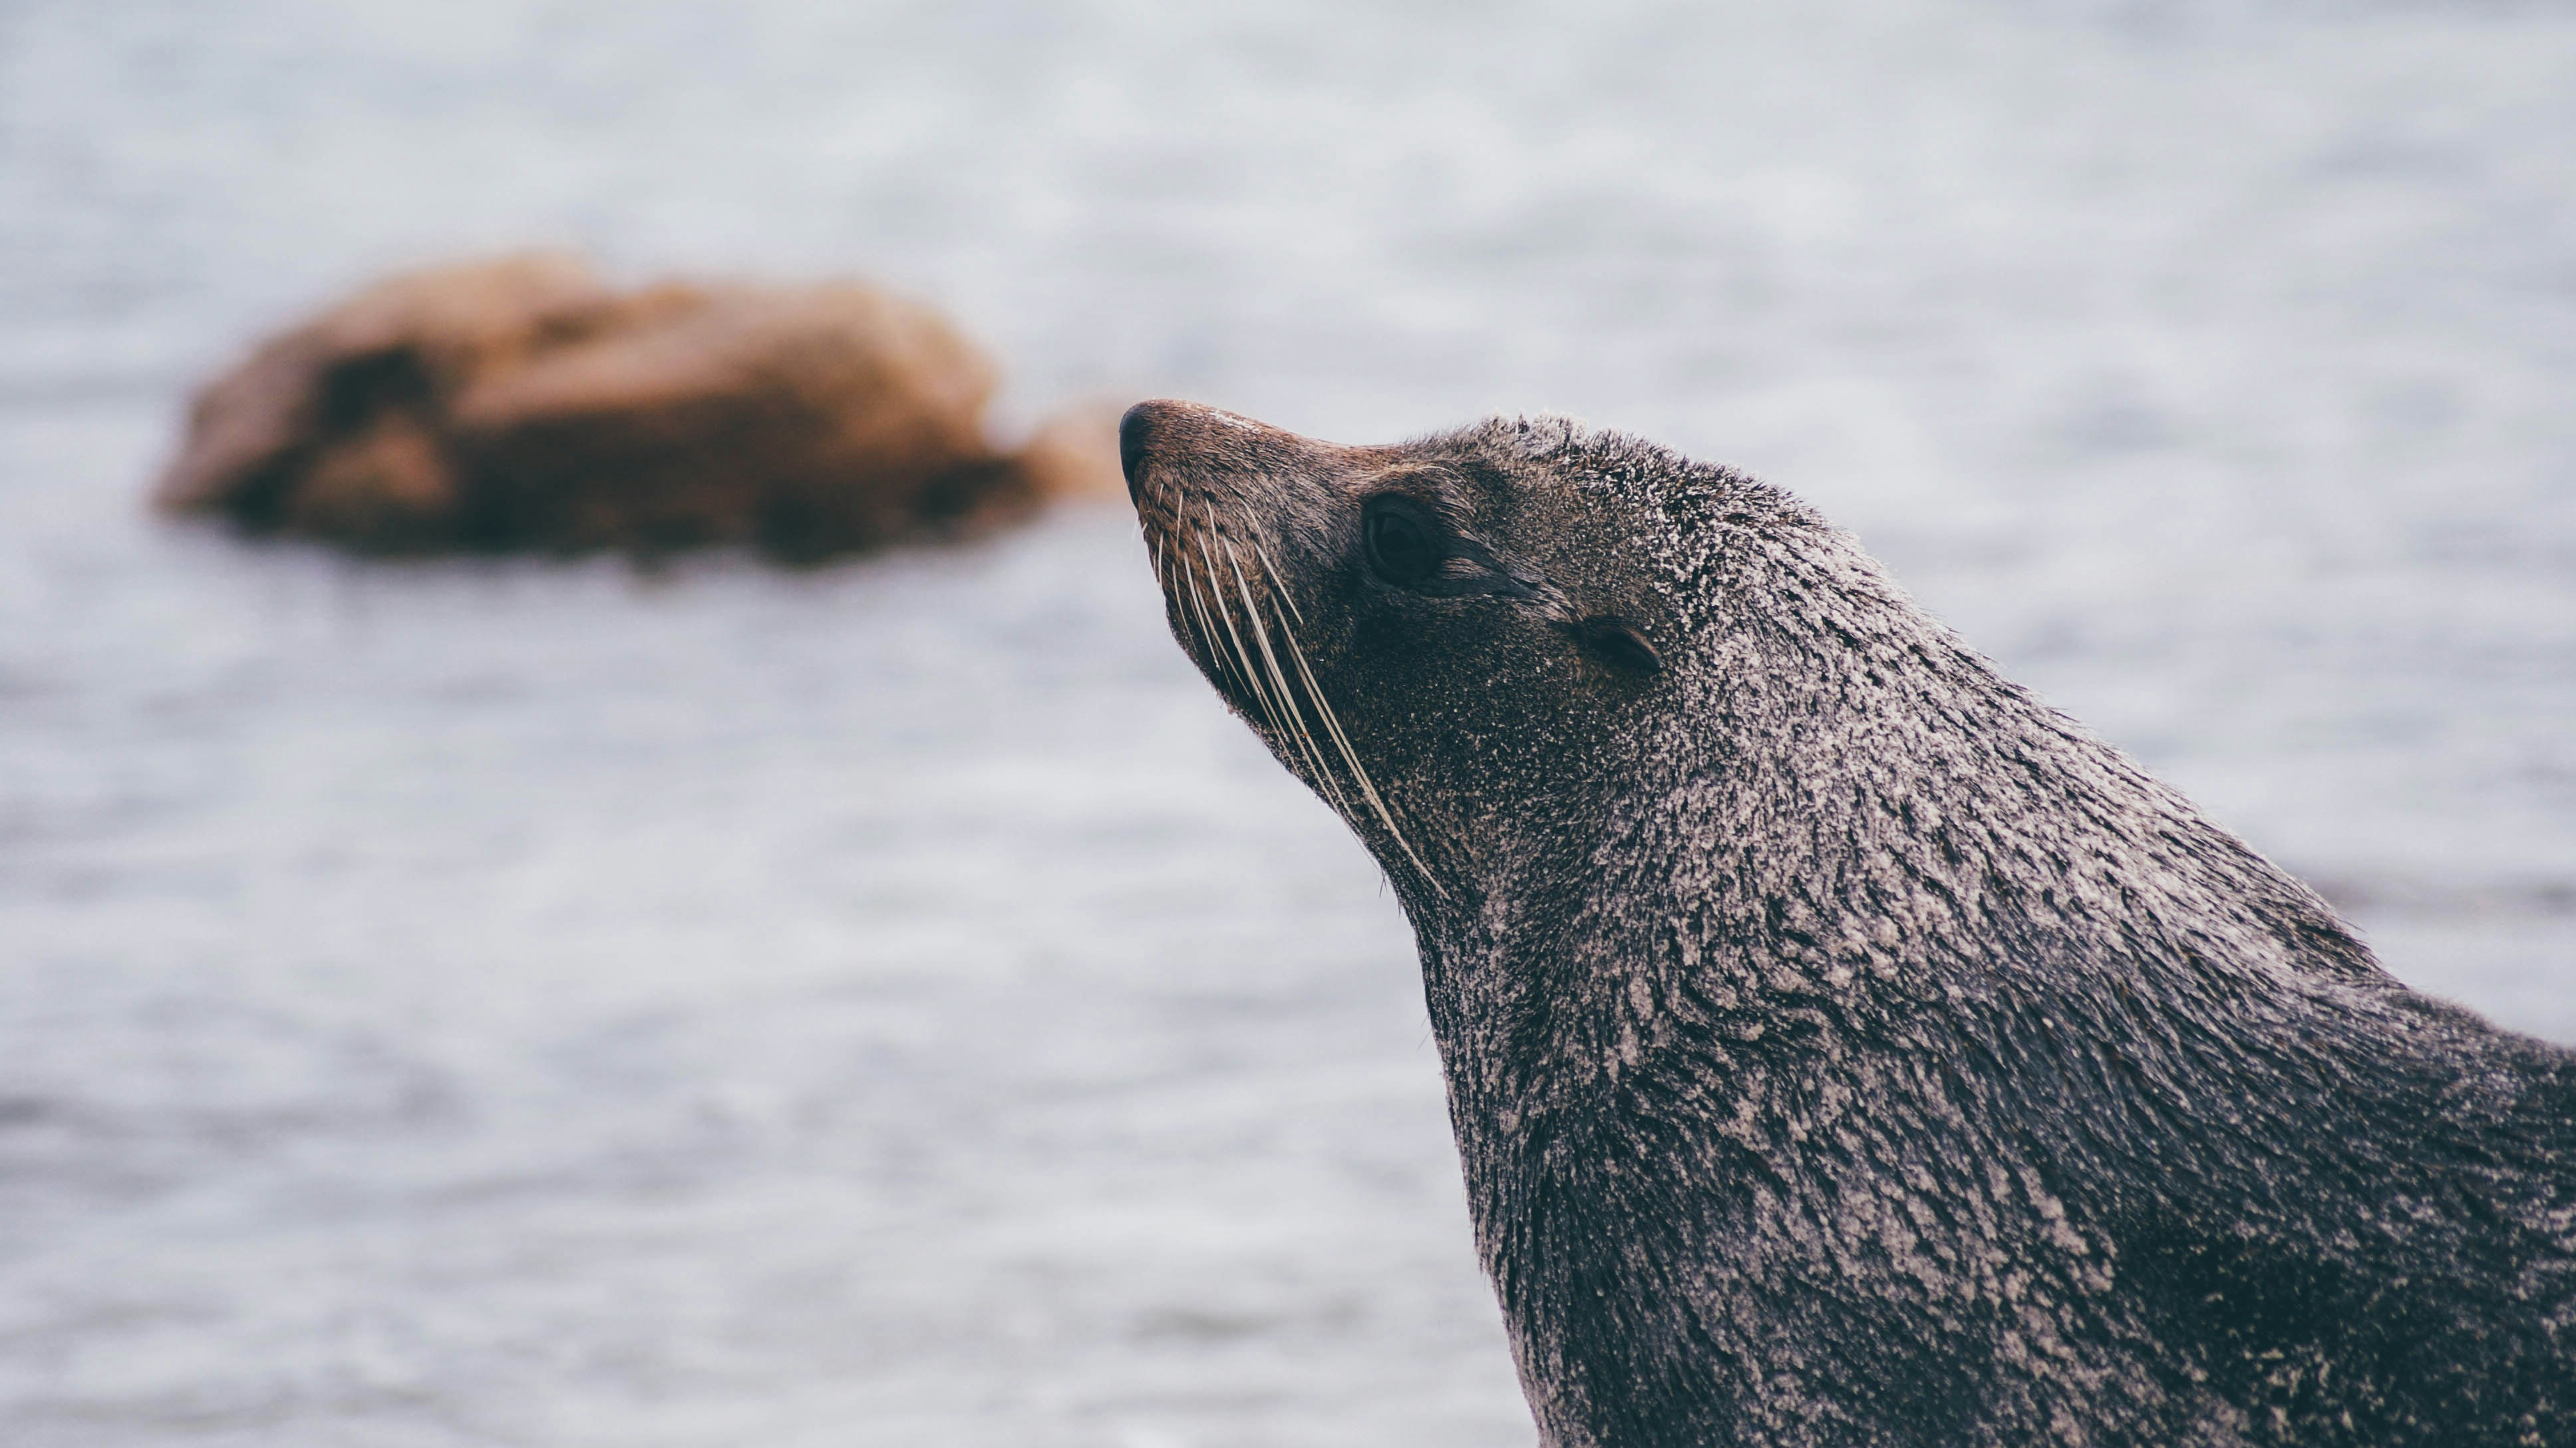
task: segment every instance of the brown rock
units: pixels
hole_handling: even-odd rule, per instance
[[[619,294],[567,257],[536,255],[439,268],[389,280],[264,345],[197,397],[186,443],[156,492],[166,509],[225,514],[251,531],[298,533],[377,553],[450,549],[655,552],[708,543],[747,543],[790,561],[817,559],[915,537],[970,535],[1026,516],[1052,498],[1099,491],[1115,450],[1069,423],[1048,429],[1022,454],[1000,454],[984,440],[982,410],[997,381],[991,364],[933,311],[854,283],[791,288],[673,283]]]
[[[279,499],[277,525],[288,531],[318,537],[361,541],[380,551],[429,551],[455,543],[458,499],[438,441],[415,415],[389,410],[358,430],[312,452],[299,480]]]
[[[1073,408],[1048,420],[1037,429],[1016,455],[1017,464],[1041,498],[1090,499],[1125,502],[1126,484],[1118,453],[1117,428],[1123,409],[1122,403]]]

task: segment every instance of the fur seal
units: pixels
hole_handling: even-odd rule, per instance
[[[1157,400],[1125,415],[1121,456],[1176,639],[1229,703],[1376,854],[1414,927],[1477,1239],[1543,1439],[1551,1445],[2576,1445],[2576,1056],[2403,988],[2320,899],[2114,750],[2009,681],[1909,601],[1855,542],[1784,491],[1635,438],[1554,419],[1498,419],[1395,447],[1332,446],[1207,407]]]

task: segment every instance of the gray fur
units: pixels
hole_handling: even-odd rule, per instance
[[[2576,1058],[2398,985],[2324,902],[2118,753],[2008,680],[1911,603],[1854,541],[1782,491],[1633,438],[1550,419],[1499,419],[1395,448],[1337,448],[1189,404],[1144,403],[1126,424],[1130,480],[1183,645],[1288,766],[1338,808],[1379,859],[1414,925],[1477,1237],[1543,1437],[1551,1445],[2576,1444]],[[1426,501],[1473,551],[1424,592],[1382,582],[1361,540],[1362,500],[1390,490]],[[1179,557],[1247,560],[1226,619],[1303,655],[1273,674],[1190,600]],[[1621,619],[1662,657],[1650,674],[1586,650],[1579,623]]]

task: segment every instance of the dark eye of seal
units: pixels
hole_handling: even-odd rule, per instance
[[[1364,509],[1362,523],[1365,550],[1370,567],[1384,582],[1408,589],[1426,582],[1438,572],[1448,553],[1431,524],[1412,506],[1397,498],[1374,498]]]
[[[1587,619],[1575,626],[1576,636],[1587,649],[1606,662],[1636,675],[1650,677],[1662,670],[1661,656],[1633,625],[1617,617],[1604,615]]]

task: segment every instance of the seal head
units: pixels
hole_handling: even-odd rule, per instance
[[[1453,901],[1486,894],[1483,877],[1532,837],[1533,807],[1592,809],[1603,787],[1579,777],[1603,740],[1627,737],[1652,715],[1664,644],[1681,637],[1671,591],[1647,558],[1610,555],[1584,545],[1612,526],[1617,499],[1571,489],[1529,487],[1534,460],[1570,435],[1566,423],[1539,422],[1408,448],[1350,448],[1317,442],[1209,407],[1148,401],[1121,421],[1122,454],[1176,637],[1219,691],[1281,757],[1381,853],[1400,892]],[[1781,496],[1745,483],[1738,503],[1787,515],[1802,511]],[[1721,489],[1741,482],[1710,471]],[[1350,710],[1368,716],[1354,733]]]
[[[1376,854],[1415,928],[1478,1240],[1542,1434],[1551,1444],[2576,1443],[2576,1057],[2405,990],[2318,898],[2116,752],[2008,681],[1910,602],[1853,540],[1781,490],[1633,438],[1556,419],[1501,418],[1394,447],[1338,447],[1187,402],[1145,402],[1121,426],[1127,474],[1175,636],[1223,697]]]

